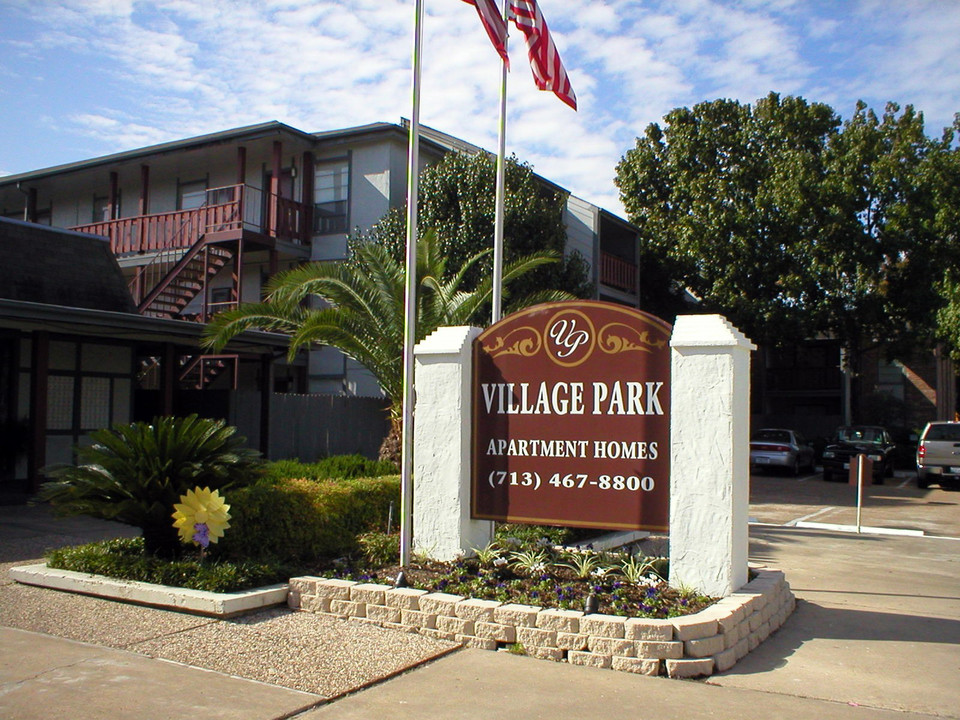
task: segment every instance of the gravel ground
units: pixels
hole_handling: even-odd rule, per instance
[[[364,623],[274,608],[227,620],[220,620],[13,583],[7,572],[12,565],[39,563],[45,550],[130,532],[111,523],[74,519],[62,521],[50,517],[47,509],[16,506],[0,508],[0,625],[116,648],[307,692],[330,698],[364,687],[456,649],[458,645]]]

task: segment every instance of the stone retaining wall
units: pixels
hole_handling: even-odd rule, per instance
[[[795,608],[795,599],[781,571],[760,569],[750,583],[697,614],[671,619],[629,618],[466,598],[451,594],[318,577],[291,578],[287,604],[293,609],[355,619],[483,649],[496,650],[519,643],[528,656],[650,675],[666,675],[677,678],[706,676],[729,669],[782,625]]]

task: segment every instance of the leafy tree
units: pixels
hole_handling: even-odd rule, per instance
[[[439,162],[424,169],[420,177],[418,215],[420,227],[435,230],[439,250],[447,259],[449,269],[458,270],[479,254],[492,247],[494,233],[496,168],[494,158],[485,153],[471,154],[451,151]],[[524,280],[525,286],[540,290],[562,290],[574,297],[586,298],[594,296],[587,263],[577,252],[564,257],[567,236],[564,220],[566,193],[552,189],[535,176],[530,166],[510,157],[505,167],[504,250],[505,262],[546,250],[555,252],[561,261],[533,270]],[[405,254],[406,210],[405,206],[393,209],[366,234],[357,236],[361,242],[373,242],[387,248],[396,261],[402,262]],[[467,272],[466,285],[473,285],[492,273],[492,255],[485,255]]]
[[[617,166],[617,182],[631,221],[639,226],[645,250],[702,300],[704,310],[726,313],[755,340],[765,344],[786,344],[822,333],[840,338],[853,362],[868,347],[881,343],[893,354],[932,341],[940,280],[956,249],[946,232],[944,189],[949,141],[934,142],[925,136],[921,114],[889,104],[881,118],[861,104],[852,118],[844,124],[829,106],[772,93],[752,106],[722,99],[672,111],[662,125],[652,124]]]
[[[723,312],[755,339],[762,341],[774,336],[803,337],[805,316],[800,309],[803,267],[794,250],[801,244],[820,206],[818,191],[823,173],[823,141],[840,123],[830,107],[772,94],[752,107],[728,99],[673,110],[664,119],[664,127],[653,123],[619,163],[616,181],[630,220],[640,227],[643,250],[701,299],[705,311]]]
[[[312,263],[276,275],[267,285],[265,300],[218,314],[205,329],[205,345],[219,350],[236,334],[254,328],[291,334],[289,355],[292,359],[299,349],[317,343],[337,348],[372,372],[391,401],[392,434],[399,439],[402,403],[405,273],[405,264],[380,245],[371,242],[355,244],[348,260]],[[421,340],[442,325],[461,325],[475,322],[492,295],[492,281],[487,275],[470,291],[465,278],[490,251],[474,254],[455,271],[448,269],[448,261],[439,247],[435,233],[427,232],[419,239],[417,250],[416,341]],[[542,252],[505,263],[503,274],[504,286],[534,270],[558,260],[556,253]],[[514,309],[541,302],[570,299],[566,292],[545,290],[532,293],[512,302]],[[311,295],[327,303],[322,307],[308,307]]]
[[[917,347],[930,347],[934,341],[936,309],[943,303],[938,291],[946,269],[955,262],[957,249],[936,221],[944,176],[935,170],[947,148],[925,136],[923,117],[908,106],[903,111],[891,102],[880,117],[860,102],[853,117],[830,140],[827,155],[827,197],[831,202],[827,211],[831,220],[817,237],[810,270],[815,287],[809,309],[816,320],[816,329],[842,339],[854,362],[863,351],[882,345],[889,356],[908,357]]]
[[[955,253],[960,252],[960,148],[954,143],[960,132],[960,113],[957,114],[952,130],[945,130],[940,145],[940,150],[929,163],[930,182],[936,214],[934,222],[936,232],[944,244]],[[947,254],[939,262],[946,267],[945,277],[940,287],[943,303],[937,315],[938,339],[944,342],[955,360],[960,360],[960,263],[953,254]]]
[[[197,486],[219,490],[248,483],[260,475],[262,466],[259,451],[244,447],[245,439],[236,435],[236,429],[221,421],[191,415],[184,418],[156,417],[149,424],[141,422],[98,430],[91,434],[93,445],[77,447],[78,465],[59,465],[44,470],[54,480],[41,486],[40,499],[49,502],[60,515],[84,515],[126,523],[141,529],[146,553],[169,558],[179,554],[181,546],[173,521],[174,506],[187,491]]]

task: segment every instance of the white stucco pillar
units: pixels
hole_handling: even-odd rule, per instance
[[[415,346],[415,387],[413,491],[413,545],[415,550],[438,560],[448,561],[489,544],[493,536],[493,522],[470,519],[471,488],[470,480],[472,341],[482,330],[472,327],[442,327]]]
[[[750,352],[756,348],[740,331],[719,315],[678,316],[671,340],[671,423],[670,584],[687,586],[711,596],[727,596],[747,582],[749,483],[749,434]]]

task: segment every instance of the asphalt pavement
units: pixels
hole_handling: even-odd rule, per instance
[[[75,520],[68,527],[41,515],[25,520],[16,508],[0,508],[0,558],[3,574],[0,597],[0,718],[138,718],[287,718],[562,718],[599,715],[609,719],[651,720],[717,718],[871,719],[960,718],[960,516],[956,504],[960,494],[937,490],[919,497],[893,495],[897,483],[884,484],[897,525],[906,525],[926,507],[936,515],[936,536],[865,535],[796,526],[798,518],[830,508],[842,508],[840,485],[822,482],[821,478],[755,478],[751,509],[751,561],[783,570],[800,602],[784,626],[731,670],[700,682],[638,676],[479,650],[423,652],[396,671],[340,692],[306,692],[283,684],[245,676],[243,661],[227,673],[203,668],[202,656],[182,663],[108,644],[109,640],[80,642],[62,637],[70,615],[85,604],[96,603],[92,623],[117,624],[116,603],[34,588],[46,610],[22,607],[25,595],[10,587],[4,569],[10,564],[37,560],[39,548],[69,540],[77,543],[116,529],[102,524]],[[173,619],[162,637],[190,636],[197,618]],[[318,642],[315,651],[303,646],[283,662],[312,664],[325,643]],[[275,637],[275,645],[296,644],[288,629]],[[244,658],[244,635],[237,635],[232,654]],[[153,620],[137,620],[141,632],[149,634]],[[261,636],[285,618],[262,624]],[[882,523],[886,517],[877,514],[870,524]],[[346,666],[329,672],[343,675]]]

